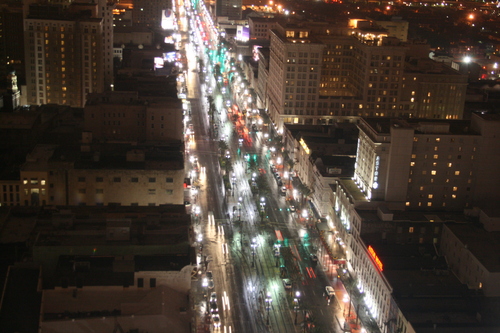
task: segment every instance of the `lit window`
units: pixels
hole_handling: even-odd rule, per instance
[[[438,159],[439,155],[435,154],[437,155],[433,155],[434,160],[435,159]]]
[[[419,190],[422,191],[424,190],[424,187],[422,186],[420,186]]]
[[[438,151],[438,147],[436,145],[434,148],[434,151]]]
[[[435,140],[436,142],[440,142],[440,138],[436,138]]]
[[[453,191],[457,191],[458,189],[458,187],[453,187],[453,189],[452,187]]]
[[[62,91],[66,91],[68,89],[66,87],[62,87]]]
[[[433,167],[437,167],[437,163],[435,162],[433,162],[432,165]]]
[[[417,158],[416,157],[416,154],[412,154],[411,157],[413,159]]]
[[[413,233],[414,231],[414,227],[409,227],[409,233]]]
[[[41,181],[41,185],[45,185],[46,183],[45,179],[42,179]]]
[[[432,205],[432,202],[428,202],[427,205],[429,207],[433,206]]]
[[[410,206],[410,202],[406,202],[406,206]]]
[[[437,171],[436,173],[436,170],[432,170],[431,173],[431,175],[436,175]]]
[[[458,176],[459,174],[460,176],[460,171],[455,171],[455,173],[454,174]]]
[[[428,197],[430,199],[434,198],[433,197],[433,194],[429,194]]]
[[[415,166],[415,162],[411,162],[410,165],[410,166],[414,167],[412,166]]]
[[[448,163],[448,167],[452,167],[452,163]]]
[[[24,184],[26,185],[28,182],[27,178],[24,178],[23,183]]]
[[[450,196],[453,198],[451,199],[455,199],[458,197],[454,194]]]

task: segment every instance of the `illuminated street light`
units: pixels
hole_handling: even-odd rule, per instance
[[[272,299],[271,294],[270,292],[267,292],[266,299],[266,303],[267,317],[266,324],[269,325],[269,314],[272,303]]]
[[[296,291],[294,301],[295,319],[295,325],[297,325],[297,320],[299,307],[299,303],[301,294],[300,291]]]

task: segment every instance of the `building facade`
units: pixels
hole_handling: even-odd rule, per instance
[[[111,88],[113,81],[113,61],[112,6],[103,1],[91,4],[79,4],[75,3],[67,7],[60,5],[45,5],[33,4],[29,6],[29,12],[24,21],[24,32],[27,75],[27,103],[39,105],[51,103],[81,107],[85,104],[86,95],[93,92],[101,92]]]

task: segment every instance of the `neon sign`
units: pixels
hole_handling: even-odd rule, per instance
[[[374,261],[376,265],[380,271],[383,271],[383,264],[379,258],[378,257],[375,251],[372,247],[373,246],[368,246],[368,251]]]

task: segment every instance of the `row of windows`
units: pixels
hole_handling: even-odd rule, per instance
[[[423,159],[429,159],[431,158],[437,160],[435,159],[439,159],[439,154],[434,154],[432,155],[428,154],[424,154],[423,157]],[[449,160],[453,159],[455,155],[453,155],[449,154],[448,156],[447,154],[447,159]],[[456,155],[456,159],[462,159],[462,155]],[[412,154],[412,159],[414,159],[416,158],[416,154]],[[458,151],[460,152],[462,151],[462,147],[458,147]],[[470,159],[474,159],[474,155],[469,155],[471,156]],[[454,148],[450,147],[450,151],[454,150]],[[436,146],[435,148],[436,152],[438,150]],[[475,151],[476,149],[474,146],[473,150]],[[442,157],[444,156],[442,155],[441,155]]]
[[[148,189],[148,195],[155,195],[157,194],[156,189]],[[84,188],[80,189],[78,189],[78,193],[82,194],[86,194],[87,192],[88,191]],[[95,189],[95,193],[98,194],[102,194],[104,193],[104,189]],[[168,189],[164,191],[167,195],[171,195],[173,194],[173,190],[172,189]],[[43,192],[42,194],[44,194]]]
[[[148,182],[152,183],[156,182],[157,178],[155,177],[148,177]],[[173,179],[172,177],[168,177],[164,179],[166,183],[173,183]],[[137,177],[133,177],[128,180],[131,182],[139,182],[139,178]],[[95,180],[95,182],[104,182],[104,178],[102,177],[96,177]],[[121,182],[122,178],[120,177],[114,177],[113,180],[113,182]],[[78,182],[86,182],[86,177],[78,177]]]

